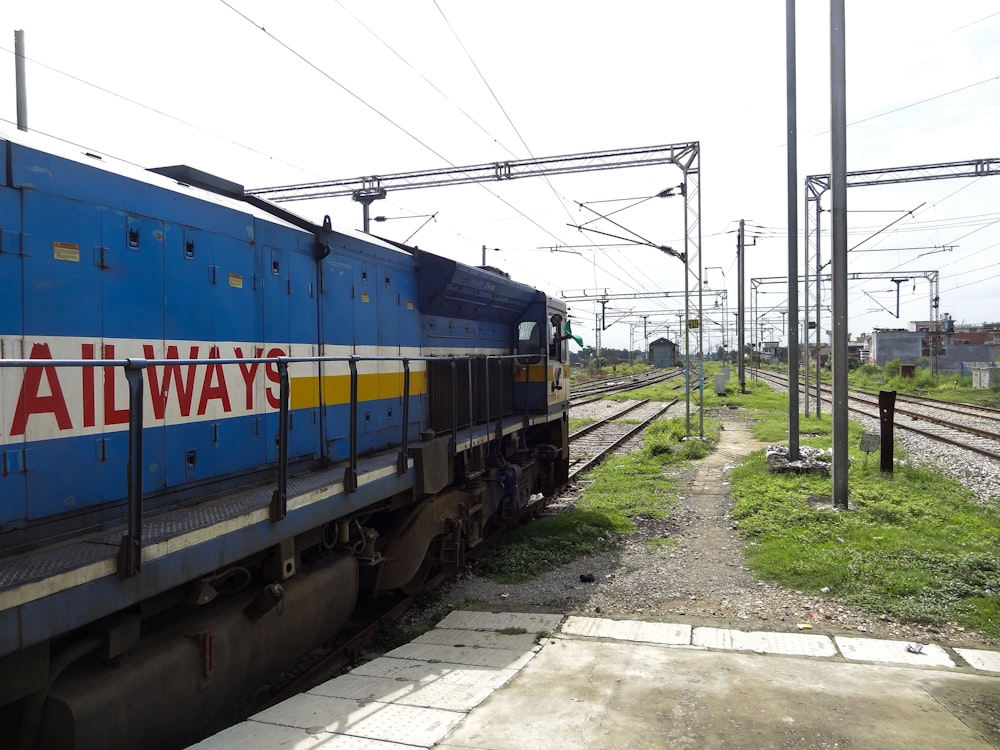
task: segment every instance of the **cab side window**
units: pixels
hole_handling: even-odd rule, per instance
[[[568,337],[563,333],[563,323],[561,315],[555,314],[550,318],[551,326],[551,330],[549,340],[549,358],[561,361],[565,360],[566,348],[565,342]]]
[[[537,322],[531,321],[521,321],[518,326],[518,335],[517,354],[521,356],[537,356],[542,353],[541,330]]]

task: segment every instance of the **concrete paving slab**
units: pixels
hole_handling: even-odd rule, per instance
[[[302,728],[310,732],[326,732],[427,747],[440,740],[466,716],[462,713],[414,706],[374,702],[359,705],[359,701],[304,693],[293,697],[280,705],[267,709],[251,718],[255,721]]]
[[[470,630],[488,630],[497,631],[509,628],[522,628],[529,633],[534,634],[556,630],[563,618],[562,614],[485,612],[466,610],[456,610],[451,612],[437,624],[436,628],[448,628]]]
[[[226,729],[192,746],[187,750],[239,750],[250,747],[264,747],[296,749],[299,744],[308,742],[310,748],[321,748],[325,740],[335,736],[327,732],[309,733],[299,728],[252,722],[245,722]]]
[[[688,625],[627,620],[614,620],[602,618],[571,616],[563,624],[560,631],[564,634],[671,645],[689,645],[691,641],[692,626]]]
[[[438,681],[448,684],[482,685],[496,688],[506,683],[516,674],[516,670],[468,666],[440,663],[433,664],[417,662],[410,660],[381,657],[354,668],[350,674],[371,676],[403,681],[412,681],[424,683]]]
[[[472,648],[461,646],[418,643],[407,643],[385,654],[387,658],[406,659],[431,663],[443,663],[511,669],[520,669],[534,656],[535,651],[524,651],[493,648]]]
[[[278,750],[414,750],[413,746],[396,743],[325,732],[311,733],[299,728],[248,721],[225,730],[190,747],[189,750],[240,750],[259,749]]]
[[[498,648],[528,652],[536,647],[538,637],[536,633],[516,634],[506,634],[493,631],[479,631],[435,628],[415,638],[412,643],[420,643],[446,645],[460,644],[468,647],[481,648]]]
[[[772,632],[748,632],[732,629],[723,629],[711,627],[695,627],[692,637],[692,644],[700,647],[772,654],[823,657],[832,657],[837,655],[837,650],[829,637],[821,635]]]
[[[1000,673],[1000,652],[995,651],[961,648],[953,649],[971,666],[979,670],[990,672]]]
[[[558,747],[639,750],[664,748],[746,750],[800,750],[804,748],[879,748],[883,750],[914,750],[918,748],[996,749],[1000,734],[986,734],[983,726],[969,726],[954,696],[983,693],[987,704],[1000,688],[997,677],[873,664],[720,651],[668,648],[653,645],[563,638],[547,644],[507,687],[490,697],[436,747],[442,749],[517,750],[538,745],[541,737]]]
[[[923,667],[956,667],[955,663],[941,646],[934,644],[922,645],[907,641],[857,638],[836,636],[835,641],[843,656],[854,661],[866,661],[890,664],[902,664]],[[907,650],[910,645],[920,645],[920,651],[917,653]]]
[[[428,682],[404,681],[353,674],[348,674],[337,677],[310,690],[309,694],[354,700],[361,704],[372,702],[397,703],[456,711],[469,711],[480,703],[493,692],[494,688],[490,686],[447,683],[440,680]]]

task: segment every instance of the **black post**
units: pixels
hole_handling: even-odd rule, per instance
[[[141,360],[129,360],[125,368],[125,373],[129,387],[129,441],[127,470],[128,482],[128,530],[122,540],[119,552],[118,569],[122,577],[133,577],[139,573],[141,565],[143,478],[143,377],[145,362]]]
[[[893,443],[894,407],[896,396],[896,391],[879,391],[880,431],[881,435],[880,456],[880,471],[889,475],[893,474]]]
[[[288,431],[290,384],[287,362],[278,361],[277,366],[279,377],[279,426],[277,439],[278,443],[278,469],[277,488],[272,495],[271,512],[271,519],[273,523],[285,518],[287,514],[288,450]]]
[[[344,486],[345,493],[350,493],[356,491],[358,486],[358,379],[357,358],[352,356],[349,361],[350,375],[350,394],[349,459],[349,465],[345,471]]]
[[[401,449],[398,461],[397,470],[397,474],[406,474],[408,467],[408,430],[409,408],[410,386],[410,373],[409,360],[405,358],[402,361],[404,375],[403,394],[403,423]]]

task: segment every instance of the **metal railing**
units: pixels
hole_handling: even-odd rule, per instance
[[[276,365],[279,381],[279,418],[276,486],[270,504],[270,518],[272,522],[282,521],[287,515],[289,469],[289,425],[291,380],[288,367],[293,364],[316,363],[318,377],[322,377],[320,365],[327,363],[347,363],[350,375],[350,403],[349,456],[343,483],[345,494],[358,489],[358,364],[362,362],[401,362],[403,370],[403,409],[400,445],[396,466],[396,474],[405,474],[408,469],[408,431],[411,384],[410,362],[451,360],[453,403],[451,433],[453,451],[458,442],[457,362],[468,360],[469,398],[469,442],[473,444],[476,420],[473,408],[473,360],[486,358],[486,387],[489,391],[489,362],[516,359],[518,355],[469,355],[398,357],[370,356],[341,356],[151,359],[143,358],[93,359],[0,359],[0,368],[35,368],[39,367],[78,368],[121,367],[127,380],[129,393],[127,481],[127,530],[120,543],[118,557],[118,573],[124,578],[139,574],[141,563],[143,504],[143,430],[145,410],[144,391],[144,374],[149,367],[244,365]],[[486,397],[486,435],[491,433],[490,400]],[[501,432],[504,414],[497,415]],[[525,399],[525,425],[529,415]]]

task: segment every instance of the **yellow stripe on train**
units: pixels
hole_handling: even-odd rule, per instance
[[[404,390],[404,373],[401,372],[358,374],[358,401],[363,402],[391,398],[402,398]],[[314,376],[290,378],[290,409],[316,408],[320,403],[319,385],[321,378]],[[322,376],[324,405],[341,405],[350,403],[351,376],[346,374]],[[410,396],[425,395],[427,391],[425,371],[410,371]]]

